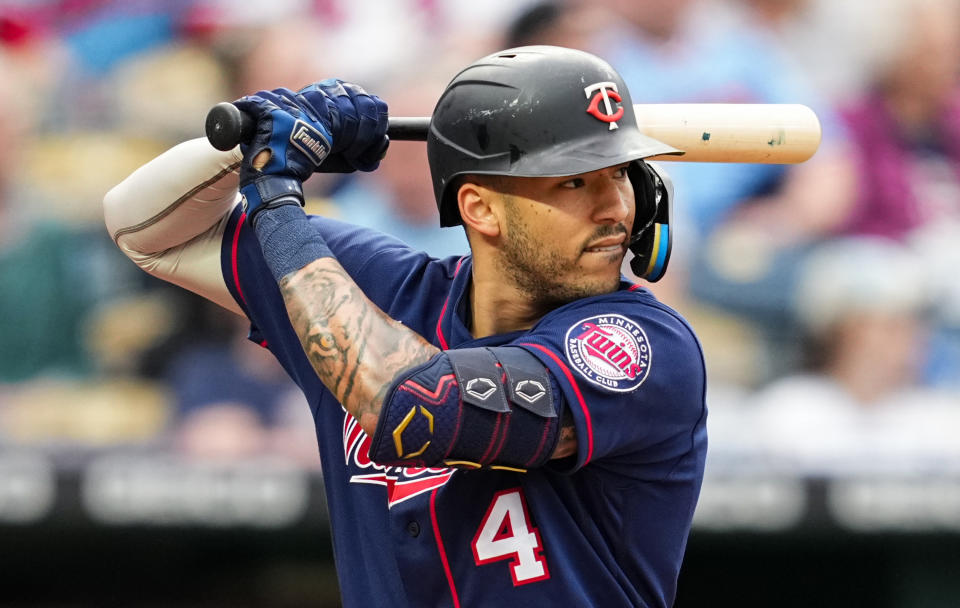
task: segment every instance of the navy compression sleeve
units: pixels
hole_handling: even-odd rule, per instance
[[[290,273],[300,269],[317,259],[334,256],[324,240],[299,205],[284,205],[277,207],[260,210],[254,229],[264,255],[265,260],[277,282]]]

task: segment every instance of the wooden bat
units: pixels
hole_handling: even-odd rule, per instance
[[[637,104],[634,106],[640,131],[685,152],[683,156],[658,156],[654,160],[697,162],[724,162],[790,164],[803,162],[814,156],[821,139],[821,126],[815,113],[807,106],[796,104]]]
[[[821,127],[817,116],[809,107],[798,104],[635,104],[634,109],[641,132],[685,152],[683,156],[667,155],[652,158],[660,161],[792,164],[806,161],[817,151],[821,138]],[[228,101],[213,106],[207,116],[205,128],[208,139],[215,148],[228,151],[242,141],[248,141],[254,130],[253,120]],[[426,141],[429,117],[390,117],[388,135],[393,140]]]

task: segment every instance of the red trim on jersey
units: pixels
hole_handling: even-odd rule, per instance
[[[436,327],[436,333],[440,346],[442,350],[447,350],[449,347],[442,330],[442,322],[447,310],[450,298],[449,292],[442,308]],[[464,258],[462,256],[458,261],[453,278],[455,279],[460,270]]]
[[[460,608],[458,595],[440,533],[438,523],[436,512],[436,500],[437,488],[431,492],[430,503],[430,511],[433,530],[437,544],[438,550],[452,596],[454,608]]]
[[[435,389],[429,389],[423,386],[411,379],[406,381],[398,387],[398,390],[403,390],[410,393],[415,394],[432,404],[437,405],[442,405],[447,399],[451,390],[456,383],[456,379],[455,375],[451,373],[441,377]]]
[[[239,296],[246,306],[246,300],[240,284],[238,270],[238,245],[241,228],[244,224],[246,214],[242,213],[237,223],[233,237],[231,253],[231,263],[234,283]]]
[[[545,353],[560,367],[573,389],[584,417],[587,434],[587,451],[584,465],[591,460],[593,449],[593,441],[592,420],[584,398],[570,370],[554,352],[538,344],[525,343],[521,346],[527,346],[535,348]]]
[[[629,291],[634,291],[643,287],[642,286],[641,284],[634,284],[626,290]]]

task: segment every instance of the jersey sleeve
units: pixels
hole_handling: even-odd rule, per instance
[[[691,328],[681,317],[646,293],[621,292],[582,300],[551,313],[518,343],[536,356],[550,370],[562,392],[566,410],[572,416],[576,429],[578,445],[577,456],[551,464],[569,473],[594,461],[619,470],[628,477],[664,478],[678,466],[701,466],[706,447],[705,367],[701,348]]]
[[[458,259],[437,260],[422,252],[414,250],[398,240],[373,230],[317,216],[310,216],[311,222],[324,238],[338,261],[369,299],[389,315],[424,335],[439,313],[426,313],[412,318],[413,312],[439,308],[426,305],[430,300],[442,302]],[[299,343],[290,325],[280,291],[265,262],[254,232],[244,220],[242,209],[238,206],[231,215],[224,230],[221,251],[221,270],[229,291],[251,323],[250,339],[269,347],[284,364],[288,364],[277,350],[278,342],[295,344],[288,356],[299,356]]]
[[[417,250],[398,239],[375,230],[332,219],[312,216],[312,222],[319,230],[339,262],[361,289],[376,305],[393,318],[413,323],[414,319],[399,319],[410,311],[424,312],[433,309],[434,300],[444,298],[459,258],[436,259],[422,251]],[[441,288],[435,299],[430,290],[435,287]]]

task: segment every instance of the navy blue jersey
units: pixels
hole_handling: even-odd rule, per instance
[[[623,280],[619,291],[572,302],[549,313],[529,330],[474,339],[467,328],[471,257],[435,259],[374,231],[323,218],[311,218],[346,271],[379,308],[441,349],[518,344],[535,355],[556,378],[577,428],[578,454],[530,472],[388,467],[369,461],[369,437],[318,380],[290,324],[278,287],[263,260],[258,242],[237,208],[224,237],[221,266],[229,288],[251,321],[251,339],[269,348],[307,396],[315,421],[344,606],[668,606],[673,603],[678,575],[703,474],[706,449],[705,369],[700,347],[688,323],[644,289]]]

